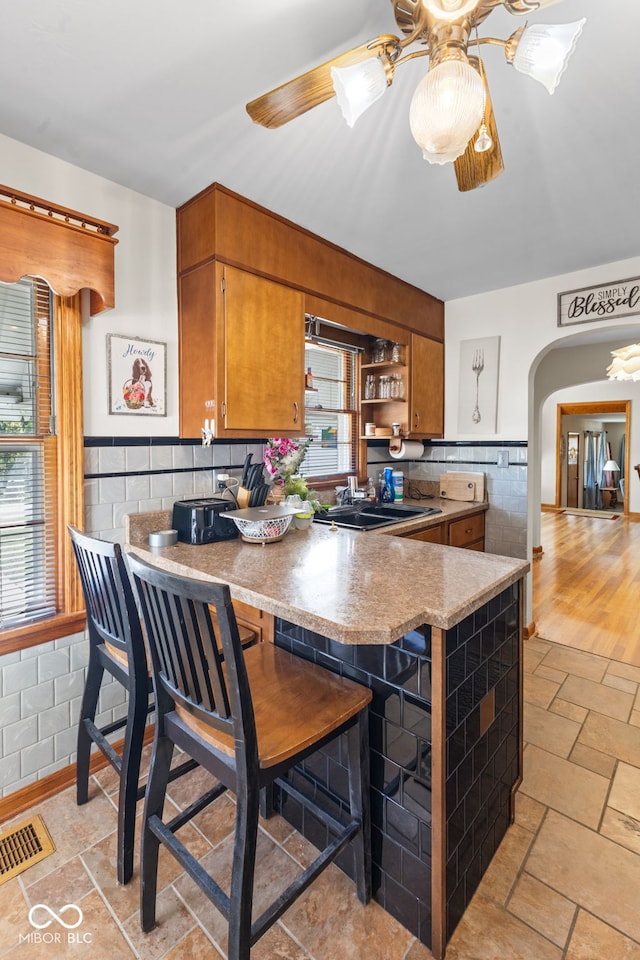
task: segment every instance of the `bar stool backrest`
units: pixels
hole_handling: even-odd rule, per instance
[[[120,545],[90,537],[70,525],[69,531],[80,575],[85,602],[90,641],[97,644],[105,643],[116,650],[132,676],[139,670],[146,676],[147,668],[140,620]]]
[[[128,554],[127,561],[136,590],[147,637],[157,702],[160,712],[182,707],[213,730],[219,731],[235,748],[236,760],[257,771],[258,759],[254,712],[238,628],[228,586],[167,574],[133,554]],[[211,614],[210,605],[215,609],[215,626]]]

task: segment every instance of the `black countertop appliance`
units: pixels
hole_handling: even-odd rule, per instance
[[[196,544],[212,543],[236,538],[239,532],[234,522],[224,516],[225,512],[237,509],[236,503],[232,500],[213,497],[207,497],[174,502],[172,525],[178,533],[178,540],[183,543]]]

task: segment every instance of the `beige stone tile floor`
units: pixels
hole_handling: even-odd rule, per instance
[[[516,801],[516,817],[449,944],[446,960],[640,960],[640,669],[533,637],[525,642],[524,779]],[[97,960],[226,960],[226,925],[167,853],[161,852],[158,927],[147,936],[139,928],[137,875],[125,889],[114,881],[116,776],[106,770],[93,779],[90,803],[77,809],[71,789],[37,806],[56,843],[56,853],[0,887],[0,956],[16,960],[48,960],[70,957]],[[252,960],[431,960],[431,953],[375,903],[362,908],[347,877],[331,866],[253,949]],[[261,824],[259,852],[261,866],[255,899],[260,903],[309,859],[309,844],[278,817]],[[221,878],[229,876],[234,804],[224,796],[182,831],[193,853],[210,864]],[[80,929],[87,938],[67,945],[19,940],[33,931],[28,922],[29,907],[41,902],[58,911],[69,902],[80,905],[85,918]],[[180,808],[198,793],[207,775],[196,770],[170,787],[171,803]]]

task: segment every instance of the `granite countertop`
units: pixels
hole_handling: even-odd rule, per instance
[[[169,510],[126,517],[127,549],[170,571],[197,578],[230,584],[231,597],[335,640],[352,644],[387,644],[424,623],[447,630],[526,574],[530,567],[526,561],[418,541],[398,536],[375,536],[376,531],[361,532],[314,525],[305,530],[291,529],[281,541],[262,545],[235,540],[205,545],[177,544],[169,547],[149,548],[147,540],[149,532],[165,529],[172,524]],[[461,516],[482,509],[484,504],[433,500],[430,505],[451,508],[425,522],[424,518],[393,525],[394,532],[408,532],[409,524],[416,530],[454,516]]]

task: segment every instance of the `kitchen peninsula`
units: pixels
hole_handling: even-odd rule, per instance
[[[369,686],[375,695],[370,709],[370,732],[374,898],[440,957],[510,822],[514,791],[520,782],[522,765],[521,676],[522,591],[527,562],[415,540],[402,537],[316,527],[289,532],[282,541],[262,546],[237,540],[201,546],[183,544],[153,549],[147,545],[148,533],[169,526],[168,512],[128,517],[128,549],[175,573],[229,583],[232,598],[274,615],[276,644]],[[296,785],[339,812],[344,796],[344,772],[338,755],[315,754],[297,774]],[[293,805],[280,812],[313,841],[317,824],[304,821]],[[350,873],[349,851],[338,864]]]

